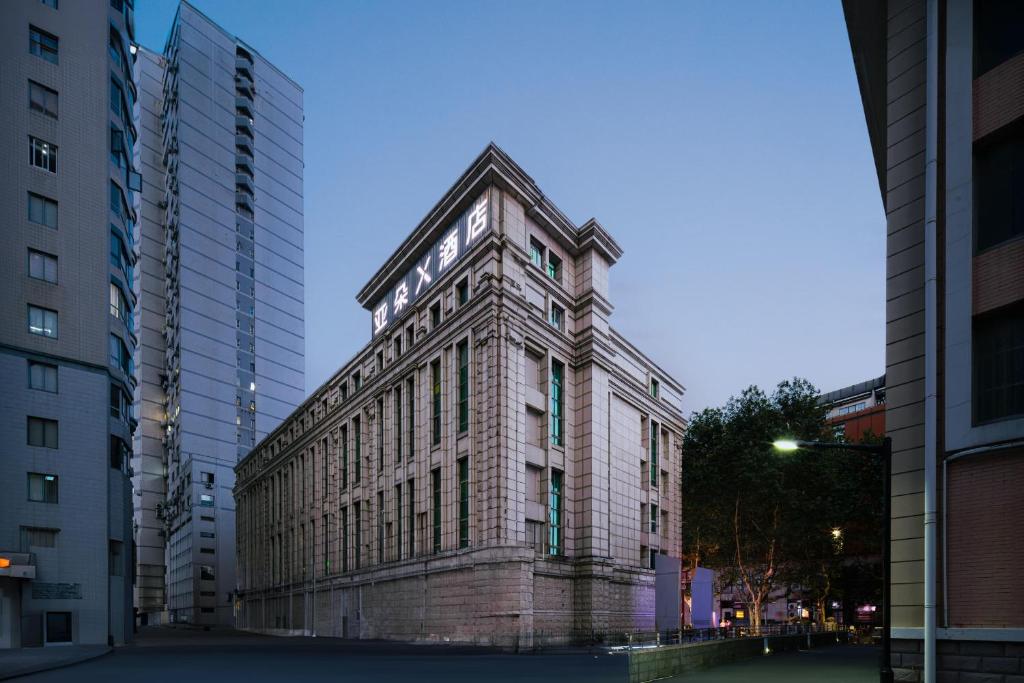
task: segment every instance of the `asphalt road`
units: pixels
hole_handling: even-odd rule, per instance
[[[567,654],[531,654],[515,655],[461,648],[397,645],[388,643],[304,638],[277,638],[233,632],[208,632],[149,628],[133,644],[90,662],[16,679],[25,683],[49,683],[63,681],[138,681],[146,683],[179,683],[183,681],[281,683],[328,681],[335,683],[473,682],[554,681],[561,683],[625,683],[627,675],[627,657],[619,655]],[[877,651],[865,648],[837,647],[807,653],[775,655],[686,676],[686,683],[731,683],[735,681],[827,681],[831,683],[858,683],[876,680]]]

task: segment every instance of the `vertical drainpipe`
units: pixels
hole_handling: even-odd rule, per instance
[[[925,177],[925,354],[924,459],[925,476],[924,487],[924,683],[936,683],[936,589],[937,547],[936,538],[937,504],[937,326],[938,322],[937,277],[937,194],[938,88],[939,0],[927,0],[926,15],[926,110]]]

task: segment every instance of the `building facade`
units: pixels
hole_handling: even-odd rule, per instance
[[[121,644],[131,638],[132,537],[130,464],[134,415],[137,286],[133,274],[137,256],[138,165],[133,151],[138,136],[132,2],[11,0],[0,5],[0,157],[5,161],[0,182],[0,274],[0,444],[0,559],[0,636],[0,648],[58,644]]]
[[[954,0],[874,0],[843,3],[887,220],[886,429],[893,442],[892,521],[893,664],[901,680],[1009,680],[1024,669],[1024,586],[1020,579],[1024,555],[1024,365],[1024,96],[1024,4],[1013,2]]]
[[[142,159],[147,176],[142,207],[140,422],[136,443],[135,514],[139,550],[136,604],[145,622],[168,621],[230,625],[235,581],[234,465],[295,408],[305,396],[304,371],[302,89],[252,49],[184,1],[179,7],[162,54],[140,48]]]
[[[239,627],[265,632],[471,643],[528,648],[540,643],[586,641],[654,627],[656,558],[679,556],[681,515],[679,474],[683,387],[610,327],[609,271],[623,252],[593,218],[578,228],[547,199],[529,176],[496,146],[490,144],[356,297],[371,318],[371,341],[237,465]]]
[[[826,408],[826,422],[832,430],[835,437],[853,443],[857,443],[868,437],[879,438],[885,436],[885,375],[880,377],[822,394],[820,401]]]

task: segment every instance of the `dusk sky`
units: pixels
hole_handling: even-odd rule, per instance
[[[509,153],[577,225],[594,215],[620,243],[625,254],[611,272],[612,325],[687,387],[685,413],[723,402],[751,383],[769,389],[782,379],[803,375],[825,392],[884,373],[884,217],[840,2],[589,2],[321,2],[266,0],[193,0],[193,4],[295,79],[305,89],[305,226],[306,390],[315,389],[369,340],[371,315],[355,302],[356,293],[491,139]],[[178,0],[145,0],[136,3],[137,39],[151,49],[162,50]]]

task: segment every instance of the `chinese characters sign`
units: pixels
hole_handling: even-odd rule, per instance
[[[402,317],[411,305],[428,292],[434,282],[443,278],[454,266],[489,230],[488,196],[486,191],[466,211],[443,232],[439,240],[426,252],[419,257],[416,263],[395,285],[385,297],[376,302],[372,309],[372,336],[375,337],[389,328],[392,323]]]

